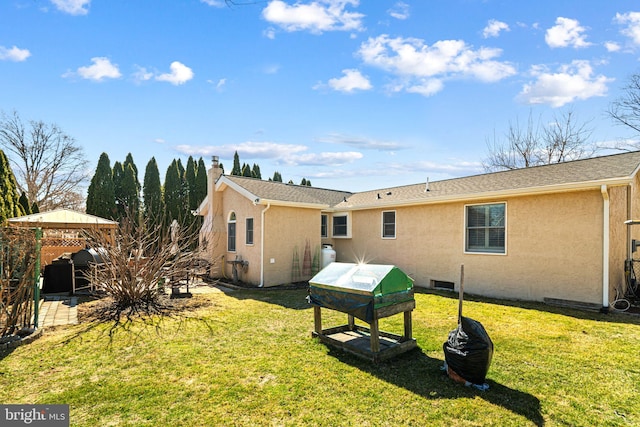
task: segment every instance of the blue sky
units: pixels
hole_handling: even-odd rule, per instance
[[[17,111],[23,119],[56,123],[82,146],[94,168],[101,153],[107,151],[112,163],[130,152],[141,171],[154,155],[162,176],[172,159],[203,156],[208,166],[212,155],[218,155],[229,173],[236,149],[242,163],[259,164],[265,179],[278,170],[286,181],[307,178],[317,187],[360,191],[482,173],[488,138],[502,138],[511,123],[526,121],[530,114],[543,122],[570,109],[578,119],[593,128],[592,142],[605,146],[634,136],[605,115],[610,103],[620,96],[629,76],[640,71],[640,4],[636,1],[602,1],[414,0],[394,1],[374,0],[258,1],[232,7],[220,0],[1,0],[0,5],[0,111]]]

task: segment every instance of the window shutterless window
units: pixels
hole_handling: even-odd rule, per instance
[[[236,252],[236,216],[234,212],[231,212],[229,216],[228,225],[228,252]]]
[[[321,216],[321,237],[328,237],[328,216],[324,214],[322,215]]]
[[[396,211],[383,211],[382,214],[382,238],[396,238]]]
[[[506,203],[497,203],[495,204],[472,205],[466,206],[466,233],[465,250],[468,252],[493,253],[506,253],[506,247],[505,243],[506,233]]]
[[[347,226],[348,222],[348,218],[345,214],[340,216],[333,216],[333,237],[348,237],[348,228]]]
[[[254,223],[253,218],[247,218],[246,221],[246,244],[251,246],[254,242],[254,229],[253,231]]]

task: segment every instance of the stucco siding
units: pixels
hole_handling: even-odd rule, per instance
[[[304,259],[307,242],[309,243],[309,257],[312,262],[316,252],[319,253],[321,241],[320,234],[320,210],[295,208],[279,206],[271,206],[265,213],[264,259],[264,286],[274,286],[292,282],[294,270],[294,252],[297,252],[299,279],[306,280],[312,278],[310,274],[304,274]]]
[[[224,191],[221,197],[216,199],[220,207],[217,211],[217,223],[215,228],[219,235],[217,239],[217,251],[220,261],[220,265],[224,270],[222,275],[228,278],[233,278],[232,265],[227,262],[240,258],[249,264],[241,270],[238,278],[244,282],[258,284],[260,280],[260,209],[245,197],[234,191]],[[231,212],[235,212],[236,220],[236,251],[229,251],[227,229]],[[254,244],[246,244],[246,218],[254,218]]]
[[[465,264],[465,289],[470,293],[507,298],[542,300],[546,297],[594,303],[600,303],[602,291],[602,241],[603,201],[600,191],[584,191],[580,192],[489,200],[482,203],[506,203],[506,254],[491,254],[465,253],[465,202],[396,208],[396,239],[381,239],[381,217],[383,209],[352,211],[353,239],[334,239],[338,261],[354,261],[358,258],[368,262],[396,264],[414,279],[416,286],[430,287],[433,280],[452,282],[459,286],[460,265]]]

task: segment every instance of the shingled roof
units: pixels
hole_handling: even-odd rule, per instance
[[[490,197],[525,194],[536,194],[582,189],[597,188],[604,184],[613,185],[623,185],[629,183],[640,165],[640,151],[520,169],[485,174],[419,184],[368,191],[355,194],[335,207],[349,209],[377,206],[435,202],[455,200],[465,200]]]
[[[249,197],[253,197],[264,202],[281,202],[295,204],[317,205],[320,207],[329,207],[337,204],[350,197],[353,193],[342,191],[290,184],[272,181],[264,181],[259,179],[237,176],[226,176],[225,174],[224,179],[229,181],[247,192]]]
[[[537,194],[594,188],[598,188],[602,185],[626,185],[633,179],[640,165],[640,151],[632,152],[535,167],[477,175],[433,182],[386,188],[357,193],[288,184],[236,176],[224,176],[224,181],[243,191],[247,197],[253,197],[264,202],[277,202],[295,205],[308,205],[343,210],[431,203],[458,200],[468,200],[529,194]]]

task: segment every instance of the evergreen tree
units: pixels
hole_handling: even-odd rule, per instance
[[[273,176],[272,180],[275,182],[282,182],[282,177],[280,173],[276,171]]]
[[[15,177],[6,156],[2,150],[0,150],[0,223],[4,222],[6,219],[24,215],[24,211],[19,201],[19,199]]]
[[[34,201],[31,205],[31,213],[33,214],[40,213],[39,207],[37,203],[37,202]]]
[[[102,153],[98,162],[96,170],[88,190],[86,205],[86,213],[106,218],[112,219],[116,216],[115,193],[109,157],[106,153]]]
[[[123,170],[127,171],[126,170],[127,166],[130,164],[134,172],[134,177],[137,188],[139,193],[140,188],[140,184],[138,170],[136,165],[135,164],[131,153],[128,153],[125,160],[123,164]]]
[[[23,209],[25,215],[28,215],[32,213],[30,204],[29,203],[26,193],[23,191],[20,196],[19,201],[19,202]]]
[[[207,174],[207,170],[204,162],[201,157],[198,162],[198,165],[196,177],[196,185],[194,191],[194,197],[196,201],[196,206],[199,206],[207,195],[207,187],[208,183]]]
[[[196,210],[199,203],[196,196],[196,167],[197,165],[192,156],[189,156],[185,173],[185,178],[187,189],[188,199],[189,203],[188,207],[190,211]]]
[[[124,171],[122,163],[117,160],[114,164],[112,171],[112,177],[114,190],[114,194],[116,205],[117,210],[115,219],[119,221],[125,217],[126,213],[124,205],[122,202],[123,197],[122,188],[123,181],[124,177]]]
[[[144,178],[143,189],[144,214],[148,219],[149,226],[153,229],[159,225],[164,211],[163,204],[162,187],[161,187],[159,171],[155,158],[153,156],[146,166]]]
[[[139,184],[136,178],[136,173],[131,163],[127,163],[121,185],[121,195],[119,201],[123,214],[122,219],[130,215],[132,220],[137,223],[139,219],[139,209],[140,205],[139,192]]]
[[[252,169],[252,175],[253,177],[258,179],[262,179],[259,165],[254,163]]]
[[[239,156],[237,152],[237,150],[234,155],[234,159],[233,166],[231,173],[231,175],[237,176],[241,176],[242,174],[242,170],[240,164]]]
[[[174,219],[181,222],[185,208],[183,201],[182,193],[183,187],[178,162],[174,159],[170,166],[168,168],[165,175],[164,192],[164,202],[166,213],[166,219],[168,225]]]
[[[306,178],[303,178],[300,184],[302,186],[306,186],[307,184]]]
[[[250,167],[248,164],[244,164],[242,170],[242,174],[240,174],[244,177],[252,177],[252,172]]]

